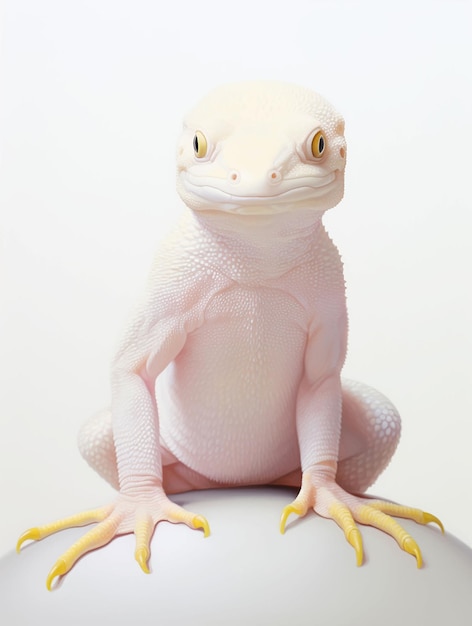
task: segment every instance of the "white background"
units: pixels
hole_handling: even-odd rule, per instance
[[[109,401],[108,364],[126,316],[145,280],[156,244],[168,231],[182,208],[174,190],[174,150],[182,114],[215,84],[247,78],[276,78],[304,84],[326,95],[345,116],[349,149],[345,200],[325,218],[345,261],[350,315],[350,349],[345,374],[376,386],[393,399],[404,417],[403,438],[393,462],[372,490],[376,494],[430,510],[442,518],[448,530],[472,546],[472,448],[471,221],[470,196],[472,84],[471,3],[458,1],[387,3],[298,1],[178,2],[166,4],[146,0],[11,0],[4,3],[1,68],[1,257],[0,554],[11,548],[24,528],[110,501],[113,491],[81,460],[75,444],[80,422]]]

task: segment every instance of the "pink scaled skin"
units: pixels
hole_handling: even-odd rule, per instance
[[[394,407],[381,394],[358,383],[341,382],[340,376],[346,352],[347,320],[342,262],[322,223],[322,215],[342,199],[346,151],[343,120],[330,104],[313,92],[296,86],[270,82],[252,82],[220,87],[204,99],[186,118],[178,150],[177,190],[188,208],[176,230],[158,252],[144,297],[137,307],[112,364],[112,406],[88,422],[80,433],[80,450],[89,463],[119,491],[116,503],[25,534],[21,540],[40,538],[69,525],[100,523],[57,561],[47,581],[67,572],[80,555],[122,533],[136,532],[136,558],[146,572],[150,552],[149,543],[155,524],[164,519],[209,531],[207,520],[172,503],[166,495],[186,490],[243,485],[276,484],[301,487],[298,497],[282,513],[281,530],[291,512],[303,515],[310,509],[336,520],[355,549],[358,563],[362,563],[362,541],[356,522],[371,524],[389,533],[422,564],[418,546],[389,514],[409,517],[421,523],[438,520],[420,511],[350,495],[365,491],[389,462],[400,436],[400,420]]]

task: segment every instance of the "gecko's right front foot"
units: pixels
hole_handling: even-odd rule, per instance
[[[156,524],[162,521],[187,524],[190,528],[203,530],[205,537],[210,534],[209,524],[203,516],[193,514],[169,500],[161,488],[136,495],[120,494],[113,504],[84,512],[45,525],[32,528],[24,532],[19,538],[16,548],[19,553],[23,543],[28,540],[40,540],[61,530],[95,523],[97,524],[60,556],[50,571],[46,581],[47,589],[51,590],[53,581],[56,577],[65,575],[73,566],[77,560],[87,552],[105,545],[118,535],[134,532],[136,540],[135,558],[145,573],[149,573],[150,543]]]

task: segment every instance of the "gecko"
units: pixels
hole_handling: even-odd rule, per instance
[[[111,364],[111,406],[87,421],[79,433],[79,448],[86,461],[119,492],[110,504],[27,530],[18,540],[17,549],[27,540],[38,540],[66,528],[96,524],[55,561],[46,581],[49,590],[55,578],[66,574],[81,556],[128,532],[135,535],[135,557],[144,572],[149,573],[150,545],[155,526],[162,521],[183,524],[210,534],[207,518],[175,504],[169,496],[185,491],[255,485],[282,485],[298,488],[298,494],[281,512],[280,529],[283,534],[289,515],[305,516],[309,510],[336,522],[355,551],[357,565],[362,565],[364,552],[359,524],[371,525],[387,533],[422,566],[422,555],[417,543],[395,518],[408,518],[422,524],[442,522],[424,511],[363,495],[389,463],[400,437],[401,421],[395,406],[383,395],[369,386],[340,378],[347,350],[347,312],[342,260],[322,221],[323,214],[342,200],[347,150],[343,118],[323,96],[304,87],[277,81],[249,81],[217,86],[185,118],[177,149],[177,191],[185,206],[181,221],[157,251],[144,294],[134,310]]]

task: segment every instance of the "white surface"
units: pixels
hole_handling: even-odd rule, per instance
[[[152,545],[152,574],[145,576],[133,559],[133,539],[129,536],[116,540],[104,549],[85,556],[51,593],[46,590],[44,581],[54,559],[83,533],[84,529],[69,531],[26,548],[20,556],[10,554],[0,560],[0,623],[22,626],[33,624],[92,626],[108,623],[115,625],[218,626],[276,626],[285,624],[340,626],[363,624],[362,626],[426,624],[434,626],[453,622],[457,626],[470,626],[472,615],[470,600],[470,581],[472,577],[472,551],[433,527],[423,528],[410,521],[404,524],[421,545],[426,566],[418,571],[414,557],[402,552],[393,539],[370,528],[363,529],[366,563],[360,568],[356,567],[354,551],[345,540],[342,532],[333,522],[311,515],[299,521],[292,520],[284,537],[277,531],[280,512],[294,495],[289,489],[263,488],[181,494],[177,501],[210,518],[212,533],[208,539],[182,525],[161,524],[156,531]]]
[[[471,368],[472,349],[470,276],[471,258],[470,168],[471,164],[471,2],[409,2],[390,8],[384,3],[300,2],[180,2],[164,6],[151,1],[97,1],[6,0],[2,46],[1,301],[0,491],[2,498],[0,553],[7,551],[23,528],[109,501],[112,491],[81,461],[74,442],[80,422],[109,401],[108,363],[124,320],[145,279],[156,243],[169,229],[180,209],[174,190],[174,149],[182,114],[211,87],[224,81],[259,77],[291,80],[321,91],[347,118],[348,160],[345,201],[328,215],[328,226],[346,262],[351,328],[347,374],[377,387],[393,399],[404,417],[403,438],[393,463],[374,488],[377,494],[431,510],[442,518],[448,530],[472,546]]]

